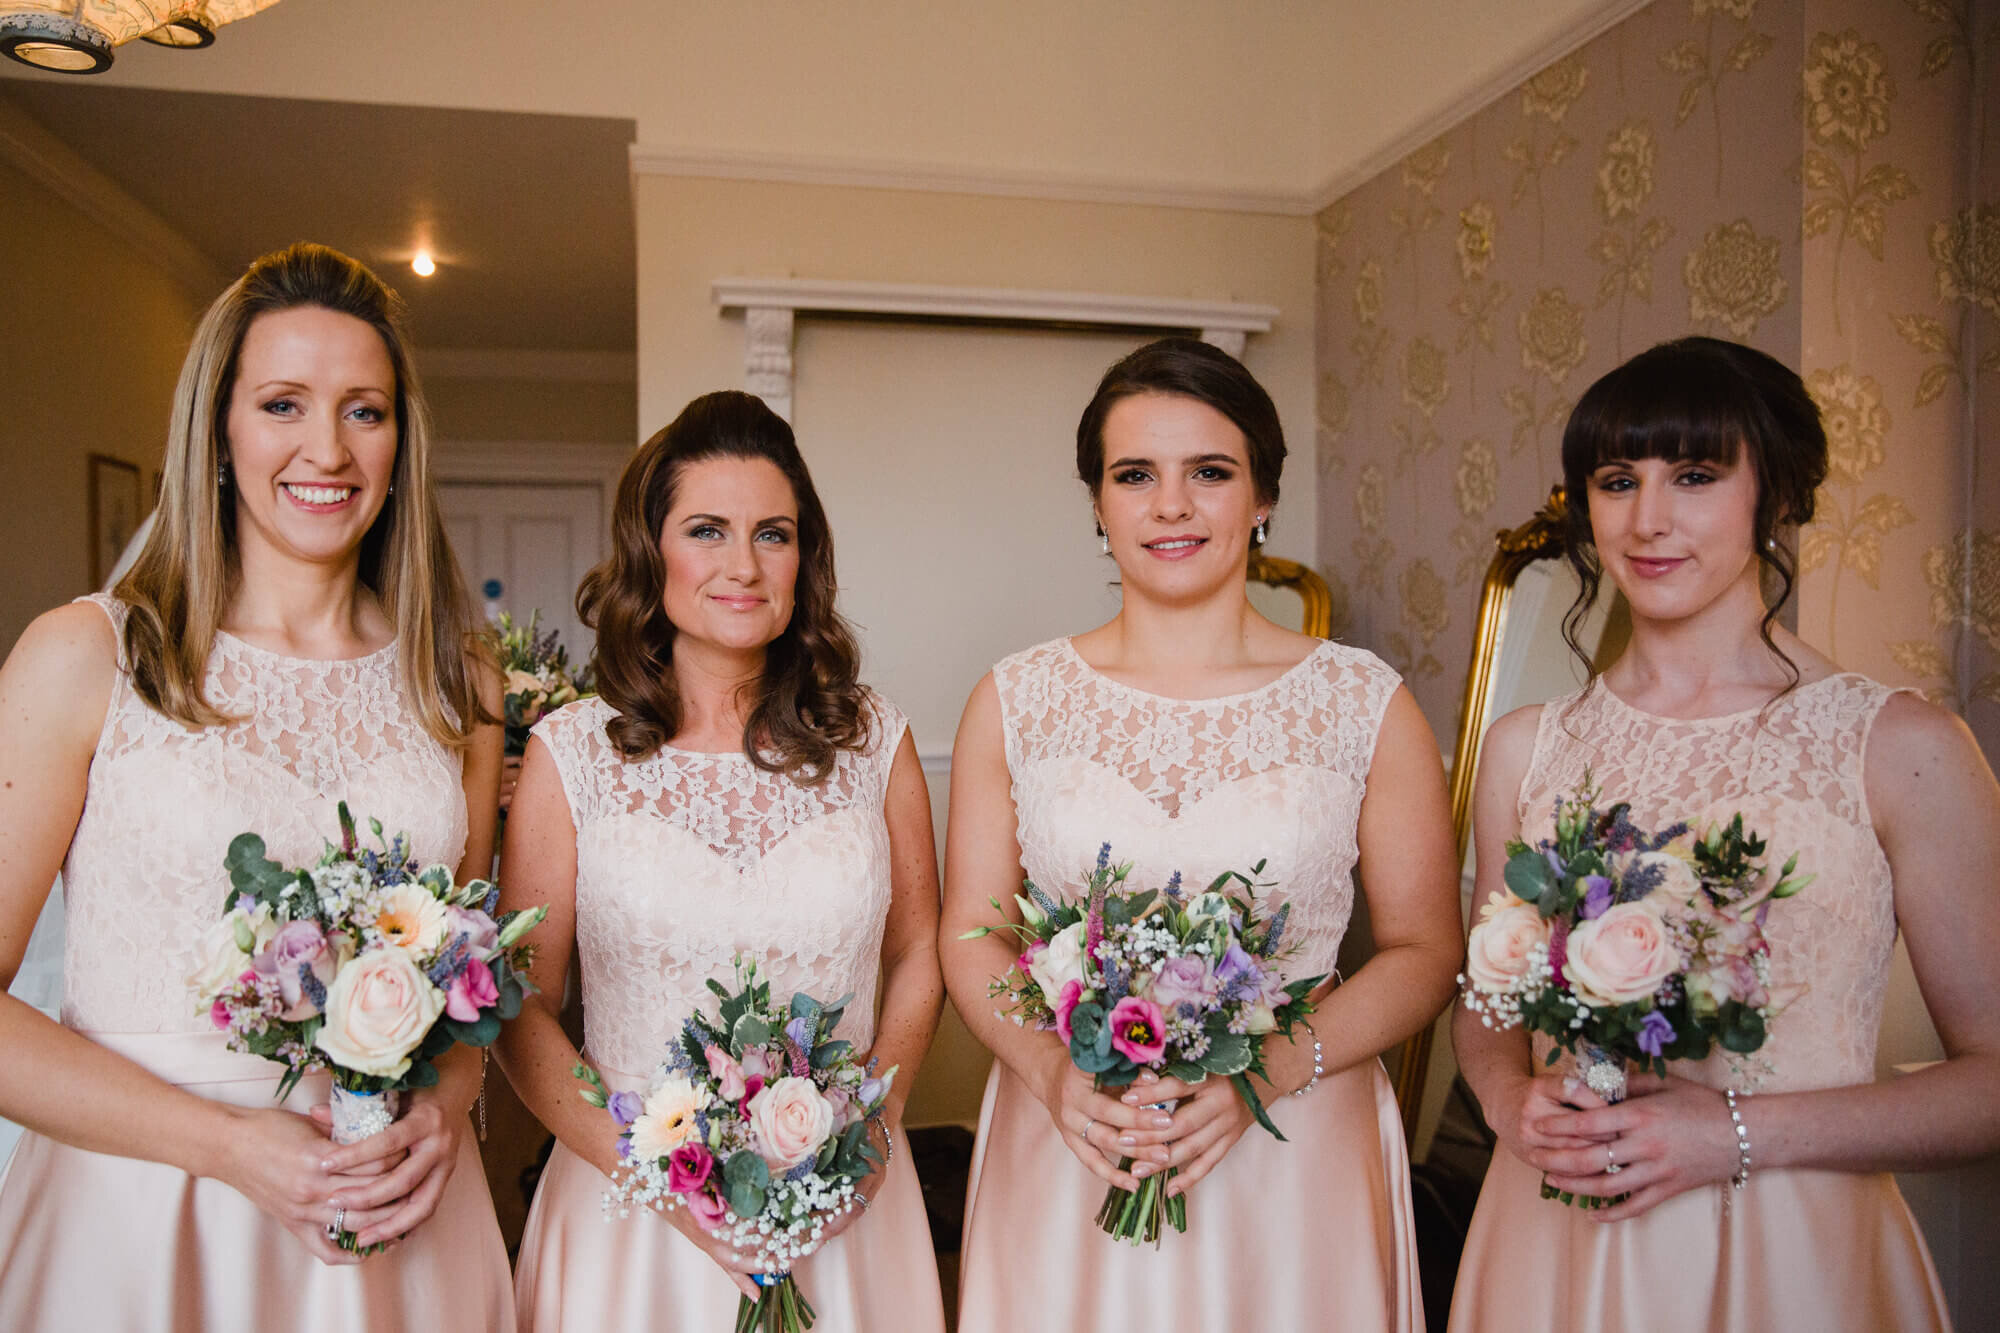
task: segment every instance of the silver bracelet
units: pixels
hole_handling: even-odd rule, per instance
[[[886,1122],[882,1126],[885,1143],[884,1167],[893,1162],[895,1154],[893,1134]]]
[[[1313,1071],[1308,1083],[1292,1091],[1291,1096],[1298,1097],[1313,1091],[1324,1073],[1322,1044],[1315,1034],[1313,1042]]]
[[[1733,1189],[1740,1191],[1748,1181],[1751,1167],[1751,1145],[1746,1126],[1739,1108],[1737,1090],[1725,1088],[1725,1096],[1736,1139],[1739,1156],[1738,1169],[1731,1182]],[[1746,1099],[1749,1093],[1743,1094]]]

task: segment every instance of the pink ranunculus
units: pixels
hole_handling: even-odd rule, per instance
[[[1681,967],[1681,957],[1659,912],[1650,906],[1652,895],[1646,899],[1614,905],[1598,918],[1575,926],[1567,940],[1566,972],[1575,995],[1594,1006],[1612,1006],[1648,998]]]
[[[1148,1000],[1127,996],[1114,1006],[1108,1020],[1113,1048],[1137,1064],[1149,1065],[1164,1057],[1166,1043],[1166,1026],[1164,1017],[1157,1005]]]
[[[1146,996],[1170,1014],[1182,1003],[1190,1003],[1203,1008],[1216,992],[1217,986],[1205,960],[1196,955],[1186,955],[1165,961],[1154,976]]]
[[[668,1182],[671,1191],[689,1197],[702,1189],[713,1171],[714,1159],[707,1147],[699,1142],[688,1142],[669,1155]]]
[[[706,1232],[713,1232],[723,1225],[729,1215],[729,1208],[718,1193],[710,1190],[700,1190],[685,1196],[685,1202],[696,1223]]]
[[[1053,1008],[1056,1033],[1066,1048],[1071,1040],[1071,1016],[1081,1000],[1083,988],[1081,981],[1072,980],[1065,983]]]
[[[483,960],[490,959],[498,947],[499,925],[487,912],[453,906],[447,909],[446,939],[462,934],[466,936],[472,955]]]
[[[717,1044],[710,1043],[703,1049],[711,1076],[716,1079],[723,1097],[730,1102],[740,1101],[746,1094],[746,1079],[743,1067]]]
[[[787,1077],[778,1079],[750,1099],[749,1116],[755,1149],[776,1175],[813,1156],[833,1131],[833,1110],[809,1078]]]
[[[469,1023],[478,1021],[481,1010],[495,1004],[498,999],[497,985],[487,964],[475,957],[468,960],[465,968],[451,984],[447,994],[446,1013],[458,1022]]]
[[[1473,929],[1468,940],[1467,979],[1476,990],[1489,994],[1503,994],[1511,991],[1527,969],[1529,953],[1537,946],[1547,946],[1550,936],[1549,925],[1534,905],[1516,900],[1489,912]]]

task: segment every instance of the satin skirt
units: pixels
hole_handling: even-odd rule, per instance
[[[506,1253],[479,1158],[469,1133],[436,1213],[390,1250],[349,1266],[325,1266],[285,1229],[228,1185],[165,1165],[84,1151],[30,1132],[23,1136],[0,1176],[0,1328],[13,1333],[71,1333],[92,1328],[132,1333],[350,1333],[358,1329],[421,1329],[429,1333],[488,1333],[511,1323],[513,1308]],[[247,1108],[270,1107],[281,1070],[271,1061],[226,1050],[221,1034],[84,1034],[201,1097]],[[281,1105],[300,1114],[328,1099],[329,1079],[320,1073],[304,1079]]]
[[[1187,1197],[1188,1231],[1167,1231],[1157,1249],[1112,1240],[1094,1222],[1107,1187],[1076,1160],[1057,1134],[1045,1107],[1012,1072],[996,1062],[986,1090],[972,1174],[961,1271],[960,1333],[1085,1332],[1123,1328],[1155,1333],[1266,1329],[1335,1329],[1350,1333],[1418,1333],[1424,1327],[1414,1245],[1407,1154],[1394,1096],[1378,1060],[1327,1077],[1305,1098],[1280,1097],[1268,1108],[1286,1143],[1253,1126]]]
[[[515,1291],[521,1333],[637,1333],[641,1330],[712,1332],[732,1328],[740,1293],[714,1262],[661,1215],[639,1207],[623,1218],[602,1206],[610,1182],[602,1172],[558,1142],[540,1179],[518,1254]],[[944,1319],[935,1256],[919,1185],[906,1144],[900,1141],[885,1184],[862,1217],[792,1270],[796,1285],[817,1313],[813,1333],[943,1333]],[[642,1090],[649,1079],[602,1068],[599,1073],[612,1090]]]
[[[1891,1175],[1806,1170],[1757,1171],[1724,1209],[1728,1185],[1690,1190],[1635,1218],[1609,1224],[1591,1221],[1586,1211],[1539,1198],[1540,1173],[1502,1148],[1497,1150],[1480,1195],[1456,1282],[1449,1333],[1764,1333],[1793,1329],[1824,1333],[1944,1333],[1951,1324],[1925,1243]]]

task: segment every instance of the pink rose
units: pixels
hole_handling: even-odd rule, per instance
[[[1169,1014],[1183,1003],[1191,1003],[1201,1009],[1216,992],[1217,986],[1204,959],[1198,956],[1188,955],[1170,959],[1159,968],[1146,995]]]
[[[1066,1048],[1071,1040],[1071,1019],[1073,1012],[1080,1002],[1083,989],[1081,981],[1072,980],[1065,983],[1054,1006],[1054,1019],[1056,1033]]]
[[[1649,899],[1614,905],[1600,917],[1574,927],[1567,940],[1566,972],[1575,995],[1594,1006],[1611,1006],[1648,998],[1681,967],[1681,958],[1659,913],[1648,905]]]
[[[315,1046],[342,1067],[359,1074],[392,1079],[400,1078],[409,1068],[410,1056],[445,1009],[445,998],[401,948],[385,947],[364,954],[341,969],[328,990],[324,1024],[315,1038]]]
[[[711,1233],[724,1224],[729,1215],[728,1206],[716,1192],[702,1190],[685,1196],[685,1202],[693,1218],[703,1230]]]
[[[668,1182],[670,1191],[685,1196],[690,1196],[700,1191],[710,1177],[713,1167],[713,1157],[705,1145],[697,1142],[690,1142],[675,1150],[669,1156]]]
[[[780,1059],[767,1048],[759,1046],[746,1050],[741,1060],[742,1071],[746,1080],[755,1079],[767,1084],[782,1072]]]
[[[783,1077],[758,1092],[749,1102],[749,1118],[756,1150],[776,1175],[814,1155],[833,1131],[833,1110],[809,1078]]]
[[[1108,1020],[1113,1048],[1137,1064],[1150,1065],[1163,1057],[1166,1043],[1165,1020],[1158,1006],[1148,1000],[1127,996],[1114,1006]]]
[[[498,998],[497,986],[488,965],[475,957],[468,960],[466,967],[451,984],[447,996],[446,1013],[459,1022],[470,1023],[478,1021],[481,1010],[495,1004]]]
[[[1526,971],[1530,952],[1538,946],[1547,947],[1551,928],[1535,906],[1516,900],[1488,911],[1471,932],[1468,943],[1467,977],[1474,988],[1490,995],[1510,992]]]
[[[711,1076],[716,1079],[723,1097],[728,1101],[735,1102],[745,1097],[747,1090],[745,1074],[742,1066],[717,1044],[711,1043],[705,1047],[704,1052]]]

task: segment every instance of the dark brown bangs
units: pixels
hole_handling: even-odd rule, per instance
[[[1581,483],[1604,464],[1651,459],[1675,463],[1690,461],[1735,465],[1741,453],[1747,424],[1776,430],[1767,408],[1734,371],[1700,356],[1653,355],[1682,349],[1678,343],[1645,353],[1597,381],[1579,401],[1566,426],[1562,444],[1563,470],[1572,494],[1581,495]]]

